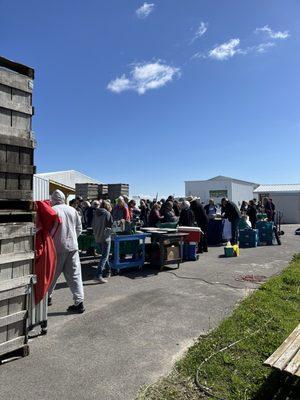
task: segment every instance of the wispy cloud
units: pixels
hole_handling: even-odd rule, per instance
[[[264,53],[269,49],[275,46],[275,43],[273,42],[265,42],[267,43],[262,43],[258,45],[253,48],[254,51],[261,54],[262,53]]]
[[[200,24],[197,29],[195,33],[193,39],[192,37],[191,43],[192,43],[196,40],[200,38],[207,32],[208,28],[208,23],[201,21]]]
[[[147,18],[150,14],[154,11],[155,5],[154,3],[149,3],[145,2],[142,6],[138,8],[135,12],[138,18],[143,19]]]
[[[155,62],[135,64],[130,72],[129,78],[124,74],[120,77],[118,77],[107,84],[107,89],[115,93],[120,93],[124,91],[129,90],[135,91],[140,94],[144,94],[147,90],[156,89],[165,86],[167,83],[172,81],[175,76],[180,76],[180,69],[163,63],[159,60]]]
[[[256,45],[244,48],[240,47],[240,38],[235,38],[227,41],[215,47],[207,52],[198,52],[193,55],[190,59],[201,58],[205,59],[209,58],[222,61],[227,60],[237,55],[246,55],[251,53],[255,53],[259,54],[266,53],[268,50],[277,45],[273,42],[266,42]]]
[[[214,59],[223,61],[233,57],[234,55],[238,53],[240,49],[239,48],[240,40],[239,38],[235,38],[221,44],[217,46],[209,51],[207,56],[206,57]]]
[[[286,31],[277,31],[277,32],[273,30],[267,25],[263,26],[265,27],[260,28],[256,28],[254,32],[257,33],[258,33],[262,32],[267,34],[270,38],[275,39],[285,39],[289,37],[290,35],[289,31],[285,30]]]

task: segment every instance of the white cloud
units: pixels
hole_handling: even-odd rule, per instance
[[[129,90],[131,87],[131,83],[129,79],[127,79],[125,75],[123,75],[119,78],[117,78],[109,83],[107,87],[109,90],[115,93],[120,93],[125,90]]]
[[[155,62],[135,64],[130,72],[130,78],[128,78],[124,75],[108,83],[107,89],[115,93],[120,93],[127,90],[132,90],[137,92],[140,94],[144,94],[147,90],[160,88],[166,85],[167,83],[172,81],[174,77],[180,75],[180,69],[175,67],[170,66],[161,62],[160,60]]]
[[[197,39],[203,36],[206,32],[208,28],[208,23],[206,23],[202,21],[201,21],[199,26],[195,33],[195,34],[192,40],[191,39],[191,43],[193,42]]]
[[[270,38],[275,39],[285,39],[289,37],[290,36],[289,31],[278,31],[276,32],[271,29],[268,25],[263,26],[265,27],[260,28],[256,28],[255,33],[265,32]]]
[[[208,52],[208,56],[207,57],[219,60],[226,60],[234,56],[235,54],[240,52],[239,45],[240,43],[240,39],[236,38],[234,38],[214,48]]]
[[[154,10],[155,4],[153,3],[149,3],[145,2],[142,6],[135,11],[136,14],[138,18],[143,19],[147,18]]]
[[[258,53],[264,53],[270,48],[275,46],[275,43],[271,42],[265,42],[267,43],[262,43],[256,46],[255,46],[254,50]]]

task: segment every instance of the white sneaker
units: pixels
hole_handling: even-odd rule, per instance
[[[108,283],[108,280],[103,278],[101,275],[100,277],[98,277],[94,278],[94,282],[95,281],[102,284],[103,283]]]

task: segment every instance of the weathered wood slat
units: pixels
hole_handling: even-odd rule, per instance
[[[0,282],[0,294],[8,290],[15,289],[19,287],[23,287],[24,286],[29,285],[33,278],[33,275],[28,275],[22,277],[11,279],[6,281]]]
[[[24,310],[19,312],[5,316],[0,318],[0,328],[8,325],[13,324],[20,321],[24,320],[25,317],[26,319],[27,314],[27,310]]]
[[[27,174],[32,175],[34,174],[36,170],[35,166],[31,165],[11,164],[5,163],[0,163],[0,171],[4,173],[8,173]]]
[[[297,352],[294,356],[289,362],[285,369],[286,372],[296,376],[300,377],[300,347]]]
[[[0,200],[14,200],[31,201],[33,197],[33,193],[32,190],[1,190],[0,193]]]
[[[23,147],[31,149],[34,149],[36,144],[34,138],[33,140],[31,132],[25,130],[13,128],[11,127],[1,127],[0,125],[0,143],[3,145],[7,145],[14,146]],[[12,134],[15,133],[15,135]]]
[[[0,223],[0,240],[13,238],[12,239],[21,237],[32,236],[34,235],[34,227],[35,227],[33,223],[23,222],[17,223],[19,222],[15,222],[11,223],[6,223],[4,224]]]
[[[4,57],[0,56],[0,67],[3,67],[16,72],[23,75],[27,76],[32,79],[34,79],[34,69],[30,67],[20,63],[8,59]]]
[[[300,335],[299,335],[294,338],[294,339],[290,341],[288,346],[282,354],[276,361],[273,365],[273,367],[282,370],[284,370],[292,358],[296,355],[297,351],[299,351],[300,347]]]
[[[0,344],[0,355],[1,355],[12,352],[21,348],[25,343],[26,345],[26,338],[25,336],[21,336]]]
[[[9,299],[25,295],[29,292],[26,285],[18,288],[0,292],[0,301],[6,300],[10,300]]]
[[[11,100],[7,100],[3,99],[0,98],[0,107],[4,108],[5,109],[12,110],[20,113],[29,115],[33,115],[33,107],[25,104],[17,103]]]
[[[28,93],[32,93],[33,87],[33,82],[30,78],[23,75],[17,74],[13,72],[6,70],[0,69],[0,84],[2,84],[16,89],[21,90]]]
[[[266,360],[264,364],[266,365],[273,366],[276,362],[286,350],[289,346],[292,341],[300,334],[300,323],[291,334],[285,340],[270,357]]]
[[[0,265],[15,262],[21,261],[34,259],[34,251],[29,251],[31,252],[27,252],[16,254],[8,254],[0,255]]]

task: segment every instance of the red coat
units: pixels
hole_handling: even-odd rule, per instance
[[[38,304],[45,296],[50,286],[54,276],[56,265],[56,252],[53,241],[50,233],[57,228],[60,223],[60,218],[51,206],[49,201],[37,201],[36,204],[37,217],[36,222],[36,228],[37,230],[35,240],[36,241],[35,248],[35,274],[37,277],[37,282],[34,288],[35,298],[35,304]]]

